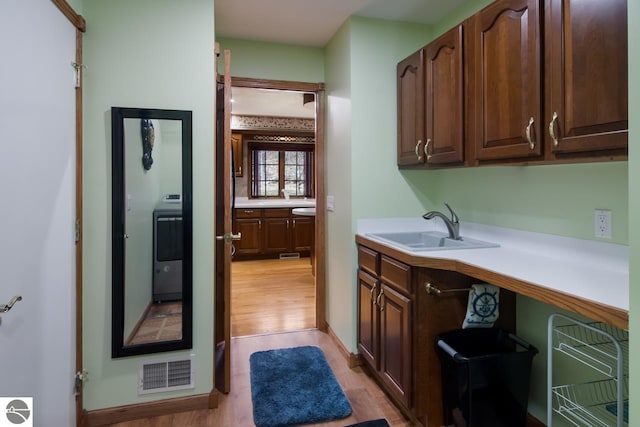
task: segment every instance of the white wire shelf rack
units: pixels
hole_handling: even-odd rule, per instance
[[[552,427],[553,413],[559,414],[574,425],[580,427],[622,427],[628,425],[628,332],[600,322],[582,322],[560,314],[554,314],[549,317],[548,341],[548,405],[547,426]],[[553,385],[553,352],[559,352],[587,366],[603,375],[604,379],[590,382],[578,382],[571,384]]]

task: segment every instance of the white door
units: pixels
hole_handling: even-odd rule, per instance
[[[17,425],[52,426],[75,426],[75,402],[73,394],[73,376],[75,364],[75,247],[74,238],[75,204],[75,100],[71,62],[75,59],[75,28],[50,0],[3,0],[0,4],[0,199],[0,304],[4,304],[17,295],[24,297],[8,312],[0,315],[0,397],[33,397],[33,409],[28,422]],[[0,409],[0,426],[17,424],[7,424],[6,402]]]

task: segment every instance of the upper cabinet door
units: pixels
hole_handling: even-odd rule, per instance
[[[517,159],[538,157],[542,154],[541,141],[541,110],[540,14],[538,0],[498,0],[472,17],[470,32],[470,87],[471,113],[474,119],[470,131],[474,133],[476,160],[505,159]]]
[[[397,160],[398,166],[422,165],[426,157],[424,153],[424,124],[423,120],[424,112],[424,81],[423,50],[420,50],[399,63],[397,67],[397,117],[398,121],[397,128],[398,135],[397,140]]]
[[[556,154],[603,150],[626,149],[628,141],[628,105],[627,0],[546,0],[546,25],[547,29],[546,48],[547,80],[545,114],[548,147]]]
[[[424,149],[427,164],[445,164],[462,162],[464,158],[463,152],[464,134],[464,84],[463,61],[463,26],[459,25],[446,33],[428,45],[425,49],[426,79],[426,138]]]

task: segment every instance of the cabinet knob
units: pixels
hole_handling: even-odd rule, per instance
[[[557,112],[554,112],[552,118],[552,119],[549,124],[549,134],[553,141],[553,145],[558,148],[559,143],[558,139],[555,133],[555,124],[557,121],[558,117]]]

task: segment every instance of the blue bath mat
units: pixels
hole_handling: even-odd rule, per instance
[[[254,423],[259,427],[282,427],[334,420],[346,417],[352,413],[351,406],[327,362],[321,349],[314,346],[299,347],[256,352],[250,356],[250,376]]]

